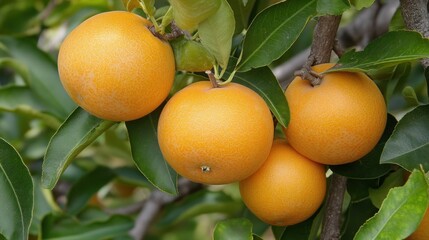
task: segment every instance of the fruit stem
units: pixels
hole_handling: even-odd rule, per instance
[[[220,86],[230,83],[232,81],[237,71],[236,68],[229,76],[227,80],[219,84],[222,85]]]
[[[313,87],[321,84],[323,77],[323,75],[318,73],[311,69],[310,65],[308,64],[306,64],[301,70],[295,71],[294,75],[296,76],[300,76],[303,79],[310,81],[310,82]]]
[[[213,87],[213,88],[217,88],[221,86],[219,85],[217,80],[213,73],[209,70],[205,71],[205,72],[208,76],[211,83]]]

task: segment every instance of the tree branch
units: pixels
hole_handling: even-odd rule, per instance
[[[184,196],[189,194],[201,188],[201,185],[192,182],[183,178],[179,180],[179,195],[175,196],[167,194],[157,189],[152,192],[150,196],[146,201],[137,218],[134,228],[130,231],[130,235],[136,240],[143,239],[149,227],[153,220],[160,211],[164,205],[171,203],[179,199]]]
[[[420,33],[427,38],[429,37],[429,23],[428,0],[400,0],[401,6],[402,15],[405,23],[408,29],[416,31]],[[429,58],[425,58],[421,62],[425,69],[429,67]]]

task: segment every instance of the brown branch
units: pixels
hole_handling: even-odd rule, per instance
[[[347,185],[347,178],[341,175],[333,174],[332,177],[328,194],[323,225],[321,236],[320,240],[339,240],[340,238],[341,221],[342,205]]]
[[[420,33],[427,38],[429,37],[429,22],[428,1],[426,0],[400,0],[402,14],[405,24],[408,29],[416,31]],[[429,67],[429,58],[425,58],[421,62],[425,69]]]
[[[148,230],[150,225],[154,219],[158,214],[164,205],[171,203],[179,199],[184,196],[189,194],[201,188],[201,185],[189,181],[189,180],[183,178],[179,180],[179,195],[175,196],[167,194],[157,189],[152,192],[150,196],[146,201],[137,218],[134,228],[130,231],[130,235],[136,240],[143,239]]]

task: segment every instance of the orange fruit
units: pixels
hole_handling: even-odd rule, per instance
[[[69,34],[61,45],[58,60],[58,68],[61,81],[66,91],[76,103],[90,113],[100,118],[116,121],[128,121],[143,117],[159,106],[168,95],[173,83],[175,72],[175,66],[173,53],[169,44],[154,36],[147,28],[152,24],[145,19],[133,13],[116,11],[98,14],[83,22]]]
[[[256,171],[262,164],[268,156],[272,144],[274,129],[272,117],[269,109],[265,102],[258,94],[246,87],[235,83],[231,83],[214,89],[209,81],[200,81],[192,84],[177,92],[167,103],[161,113],[158,124],[158,138],[161,151],[166,161],[181,175],[195,182],[210,184],[225,184],[242,180]]]
[[[414,233],[410,235],[407,239],[408,240],[425,240],[429,239],[429,213],[427,210],[419,226]]]
[[[320,206],[325,196],[326,188],[326,184],[325,169],[324,165],[314,162],[296,152],[285,140],[275,140],[268,158],[259,170],[248,178],[240,182],[239,186],[242,199],[245,204],[258,218],[271,225],[284,226],[292,225],[304,221],[314,214]]]
[[[387,119],[387,111],[383,96],[374,82],[363,73],[337,72],[328,73],[324,76],[320,85],[312,86],[309,81],[296,77],[288,87],[285,94],[289,104],[291,117],[290,122],[285,131],[288,141],[298,152],[314,161],[325,164],[335,165],[349,163],[359,159],[371,151],[380,139],[385,128]],[[334,66],[334,64],[321,64],[312,68],[319,73],[325,71]]]

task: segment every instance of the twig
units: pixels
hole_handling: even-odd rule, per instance
[[[428,0],[400,0],[402,14],[405,24],[408,29],[416,31],[420,33],[427,38],[429,37],[429,21],[428,4]],[[429,58],[425,58],[421,62],[425,69],[429,67]]]
[[[333,174],[332,177],[329,190],[325,212],[322,231],[320,240],[336,240],[340,239],[341,214],[342,210],[342,205],[347,185],[347,178],[341,175]]]
[[[159,190],[154,190],[146,201],[137,218],[134,228],[130,231],[130,235],[136,240],[143,239],[149,227],[153,220],[162,208],[165,205],[173,202],[179,199],[184,196],[189,194],[201,188],[201,185],[189,181],[189,180],[183,178],[179,180],[179,195],[177,196],[169,195]]]

